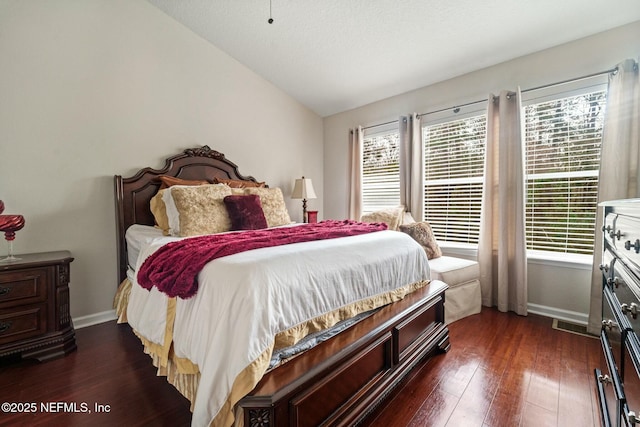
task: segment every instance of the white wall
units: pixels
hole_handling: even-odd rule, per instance
[[[75,256],[71,273],[71,312],[75,319],[110,310],[117,283],[115,219],[113,189],[113,174],[128,176],[143,166],[163,167],[165,157],[179,153],[184,149],[207,144],[240,166],[240,172],[283,188],[287,196],[294,178],[304,175],[313,179],[319,199],[310,202],[310,209],[321,209],[323,192],[322,119],[262,78],[143,0],[4,0],[0,2],[0,199],[5,201],[6,213],[24,214],[27,226],[16,234],[15,251],[20,253],[68,249]],[[286,198],[293,220],[301,220],[301,201]],[[5,255],[7,245],[0,239],[0,254]]]
[[[487,98],[490,93],[497,93],[504,89],[512,90],[519,86],[524,89],[536,87],[610,69],[624,59],[640,57],[640,21],[619,28],[461,76],[436,84],[325,118],[324,123],[324,185],[325,189],[324,212],[326,218],[345,218],[348,213],[349,158],[348,143],[348,129],[360,125],[366,126],[397,120],[399,115],[415,112],[423,113]],[[535,311],[540,306],[544,309],[567,311],[564,317],[584,321],[589,309],[589,271],[583,268],[565,268],[529,262],[529,303],[533,305]]]

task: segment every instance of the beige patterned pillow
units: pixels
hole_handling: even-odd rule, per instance
[[[244,194],[257,194],[260,198],[265,217],[267,221],[268,227],[271,227],[290,224],[291,220],[286,207],[281,189],[277,187],[273,188],[254,188],[244,188]]]
[[[362,215],[361,222],[374,223],[385,223],[388,225],[388,229],[393,230],[398,230],[398,227],[402,224],[405,208],[401,206],[394,208],[390,208]]]
[[[400,225],[400,231],[406,233],[419,243],[425,250],[428,259],[438,258],[438,257],[442,256],[442,252],[439,246],[431,228],[428,222],[417,222],[412,224]]]
[[[214,184],[210,185],[190,186],[175,186],[171,187],[171,195],[177,211],[179,220],[179,230],[178,235],[182,237],[223,232],[231,230],[231,223],[227,210],[223,201],[224,197],[232,194],[231,190],[228,186],[220,184]]]
[[[157,227],[161,229],[164,235],[169,235],[169,222],[166,211],[166,207],[163,199],[164,189],[160,189],[157,193],[150,201],[150,209],[154,217]]]

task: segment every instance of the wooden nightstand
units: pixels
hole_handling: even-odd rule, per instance
[[[44,361],[66,355],[76,349],[75,334],[70,315],[69,292],[70,264],[73,260],[69,251],[52,252],[17,255],[21,260],[8,263],[0,263],[0,357],[19,353],[24,358],[34,358],[40,361]]]

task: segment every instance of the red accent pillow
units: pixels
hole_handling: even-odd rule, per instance
[[[231,230],[251,230],[267,228],[267,222],[262,207],[259,195],[230,195],[223,198],[231,223]]]

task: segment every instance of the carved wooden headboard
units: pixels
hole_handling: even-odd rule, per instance
[[[150,209],[150,200],[157,192],[161,184],[157,176],[164,175],[192,180],[207,180],[212,182],[214,178],[234,179],[257,182],[252,176],[244,176],[239,173],[237,165],[225,158],[224,154],[211,149],[206,145],[200,148],[186,149],[180,154],[167,158],[163,169],[143,168],[131,177],[125,178],[119,175],[115,175],[115,198],[118,259],[118,283],[125,279],[128,266],[125,233],[128,227],[134,224],[154,225],[154,218]]]

